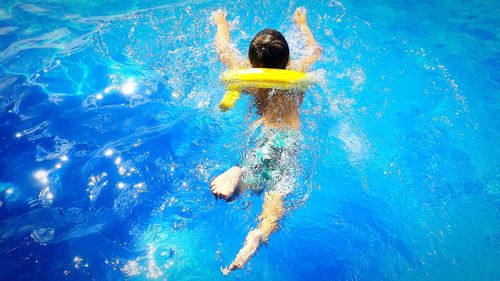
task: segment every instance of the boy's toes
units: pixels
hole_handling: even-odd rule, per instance
[[[226,276],[232,271],[227,268],[222,268],[221,266],[221,269],[220,269],[223,275]]]
[[[220,195],[217,189],[215,188],[213,189],[212,190],[213,195],[217,196],[221,196]]]

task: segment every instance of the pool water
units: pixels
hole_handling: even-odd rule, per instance
[[[323,58],[312,68],[320,82],[306,93],[302,111],[304,145],[301,156],[300,186],[290,200],[289,211],[280,228],[244,269],[230,274],[228,280],[499,280],[500,230],[499,126],[500,54],[500,5],[498,1],[299,1],[130,1],[25,1],[3,0],[0,9],[0,280],[224,280],[219,269],[232,261],[248,231],[256,226],[263,198],[247,194],[230,204],[212,197],[208,183],[214,176],[239,163],[247,150],[248,128],[255,116],[249,115],[250,99],[242,98],[233,110],[223,113],[216,107],[224,89],[217,78],[224,69],[217,58],[213,44],[215,29],[209,18],[212,10],[226,8],[232,29],[232,40],[244,55],[253,34],[268,26],[282,31],[290,44],[292,59],[303,55],[303,40],[290,19],[296,7],[307,7],[310,27],[323,48]]]

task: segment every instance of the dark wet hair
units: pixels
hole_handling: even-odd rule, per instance
[[[272,68],[285,69],[289,60],[289,47],[283,35],[279,31],[272,29],[265,29],[256,34],[249,47],[248,56],[252,67],[257,68]]]

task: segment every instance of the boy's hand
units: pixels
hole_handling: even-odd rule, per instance
[[[306,9],[301,7],[295,10],[293,17],[294,22],[299,25],[305,25],[307,24],[306,19]]]
[[[306,72],[311,66],[314,62],[321,58],[322,49],[316,41],[310,29],[307,24],[306,9],[302,7],[296,9],[293,15],[293,19],[305,37],[306,48],[313,50],[311,54],[305,56],[299,60],[294,63],[294,68],[299,71]]]
[[[226,13],[224,10],[220,9],[215,11],[213,11],[211,16],[214,23],[217,25],[223,24],[227,22],[226,17]]]

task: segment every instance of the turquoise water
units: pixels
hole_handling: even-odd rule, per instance
[[[244,269],[236,272],[226,279],[272,280],[499,280],[500,228],[499,133],[500,5],[495,1],[460,3],[456,1],[314,1],[258,1],[254,2],[200,1],[149,1],[121,2],[41,1],[23,2],[6,0],[0,4],[0,258],[0,280],[223,280],[219,267],[230,264],[248,231],[256,225],[263,198],[249,195],[229,204],[212,199],[208,185],[210,179],[241,160],[247,148],[248,127],[253,117],[248,116],[249,99],[242,99],[233,110],[222,114],[216,107],[224,89],[217,78],[224,69],[217,59],[213,45],[215,29],[210,20],[211,11],[223,7],[228,11],[233,40],[243,54],[254,34],[265,27],[280,29],[290,43],[292,59],[302,55],[303,43],[290,18],[296,7],[307,7],[310,27],[323,48],[323,59],[312,68],[321,81],[307,93],[302,108],[304,147],[300,159],[302,166],[301,185],[292,198],[290,210],[279,230]]]

